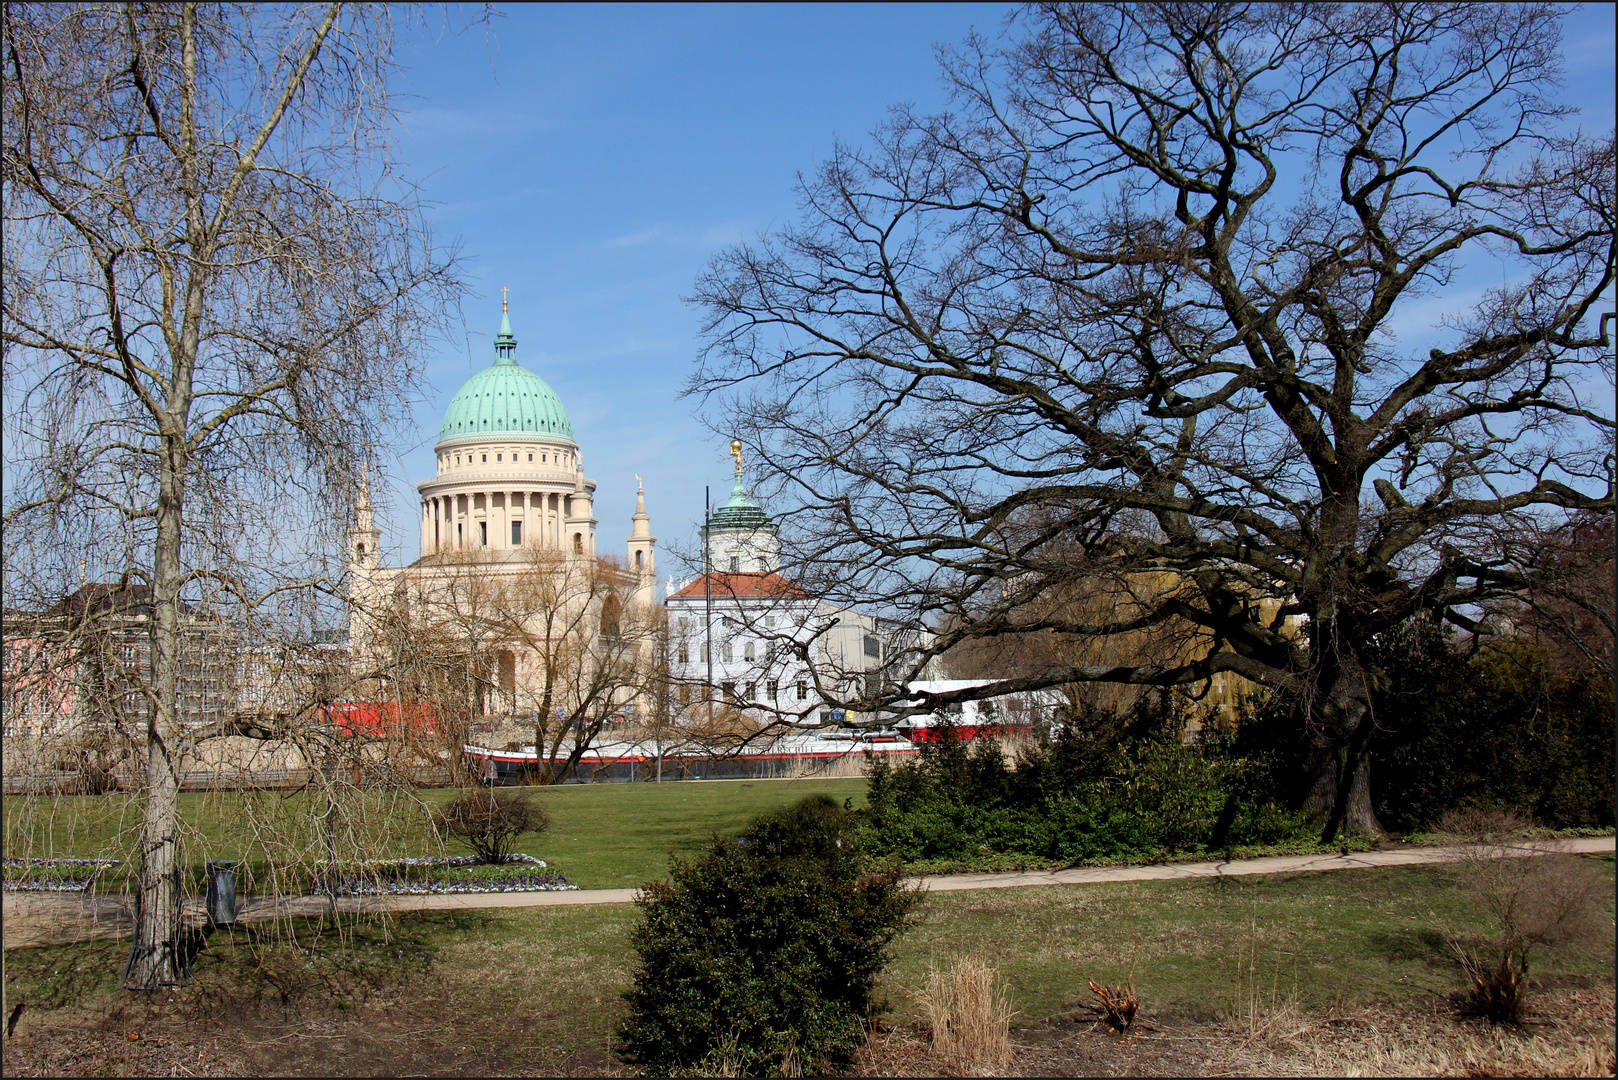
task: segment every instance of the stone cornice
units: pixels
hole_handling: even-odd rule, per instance
[[[547,470],[518,468],[509,470],[491,469],[471,470],[442,474],[416,485],[419,493],[425,496],[443,493],[448,489],[460,489],[477,485],[480,493],[501,491],[510,488],[539,485],[546,488],[546,494],[574,494],[576,490],[576,473],[571,470]],[[593,493],[597,486],[596,480],[585,478],[585,493]]]

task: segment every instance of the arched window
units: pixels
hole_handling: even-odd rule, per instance
[[[601,612],[601,634],[606,637],[615,638],[621,636],[621,626],[622,604],[618,597],[610,596],[603,601]]]
[[[637,571],[642,571],[644,567],[644,552],[640,551],[636,551],[635,556],[635,565]]]
[[[583,540],[582,533],[575,533],[573,537],[573,550],[575,554],[583,554]]]

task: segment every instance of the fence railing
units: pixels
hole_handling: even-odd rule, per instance
[[[6,795],[35,794],[53,795],[90,794],[112,791],[134,791],[140,786],[132,775],[119,772],[95,777],[71,770],[44,770],[25,774],[6,774],[0,778],[0,792]],[[292,789],[300,788],[318,780],[320,770],[283,768],[251,770],[189,770],[180,774],[181,791]],[[445,769],[428,767],[399,769],[395,767],[390,769],[408,782],[420,786],[441,786],[446,780]]]

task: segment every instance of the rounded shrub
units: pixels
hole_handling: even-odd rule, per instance
[[[639,959],[621,1040],[624,1055],[650,1073],[696,1072],[723,1075],[816,1071],[829,1062],[844,1061],[863,1039],[863,1025],[873,1007],[872,991],[894,937],[904,929],[919,898],[918,890],[904,885],[896,865],[871,871],[860,852],[852,813],[823,795],[754,821],[739,839],[718,838],[695,862],[674,858],[668,880],[649,884],[637,900],[644,917],[630,939]]]
[[[443,833],[467,846],[484,863],[503,863],[510,856],[519,837],[525,834],[544,832],[550,825],[549,814],[526,793],[506,792],[490,790],[457,796],[434,814],[434,825]]]

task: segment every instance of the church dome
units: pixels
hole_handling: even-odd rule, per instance
[[[508,315],[503,313],[500,331],[495,340],[496,358],[493,364],[468,380],[453,398],[445,414],[438,443],[515,435],[573,441],[572,429],[565,407],[554,391],[542,378],[518,365],[513,356],[517,342],[512,334]]]
[[[708,527],[714,529],[762,529],[775,530],[779,528],[768,519],[764,512],[748,495],[738,471],[730,499],[714,511],[708,519]]]

